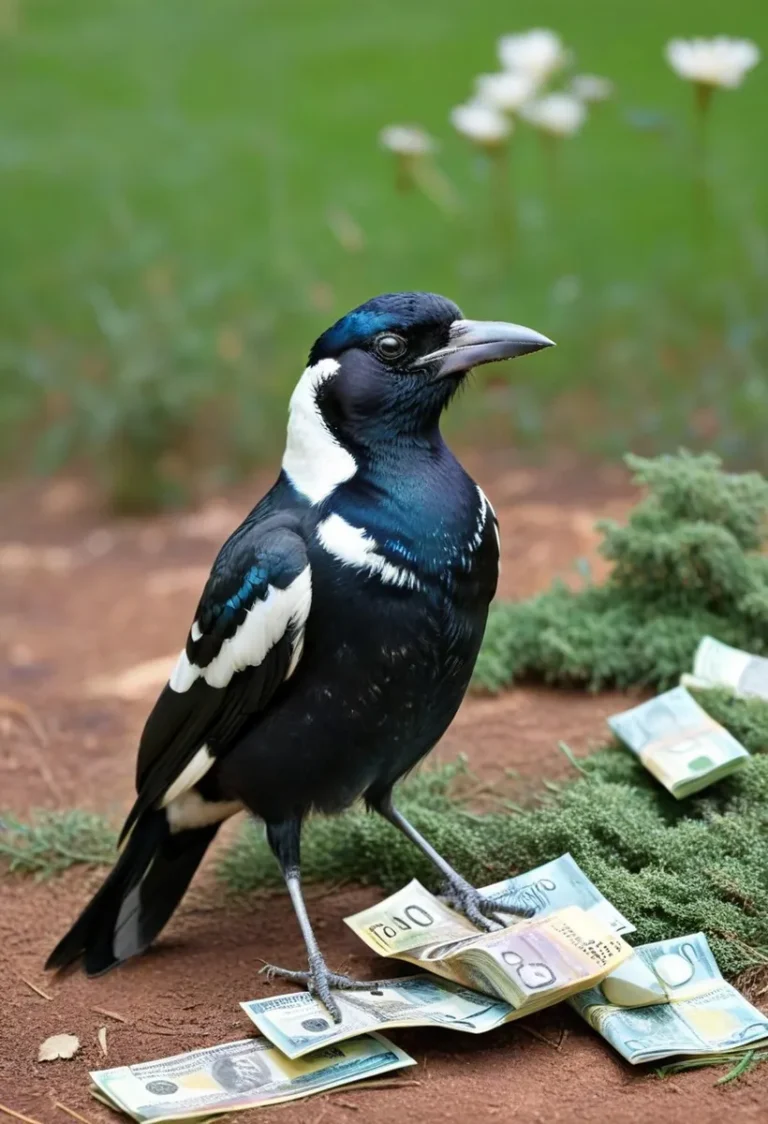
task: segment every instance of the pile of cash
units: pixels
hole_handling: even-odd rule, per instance
[[[749,757],[747,750],[723,727],[707,714],[684,687],[680,686],[664,693],[638,706],[610,717],[607,722],[618,738],[634,752],[648,771],[677,799],[686,797],[720,780],[742,766]]]
[[[704,689],[715,687],[728,687],[739,697],[758,697],[768,700],[768,659],[760,657],[730,646],[706,635],[700,642],[695,654],[692,674],[684,673],[680,681],[683,686]]]
[[[635,1064],[677,1054],[722,1053],[768,1038],[768,1020],[722,978],[703,933],[632,949],[621,937],[634,927],[600,892],[568,853],[532,871],[485,888],[483,894],[500,904],[528,905],[535,913],[488,934],[479,930],[414,881],[379,904],[345,919],[349,926],[374,952],[418,966],[421,972],[355,989],[333,991],[343,1018],[336,1024],[320,1001],[305,991],[245,1002],[240,1005],[263,1036],[231,1042],[156,1061],[91,1073],[94,1096],[140,1122],[203,1117],[297,1099],[415,1064],[414,1059],[379,1033],[383,1029],[424,1026],[479,1034],[565,999],[626,1059]]]
[[[717,1054],[742,1049],[768,1036],[768,1019],[723,979],[704,934],[699,933],[637,947],[633,957],[600,984],[571,998],[568,1002],[631,1064],[648,1062],[672,1055],[692,1055]]]

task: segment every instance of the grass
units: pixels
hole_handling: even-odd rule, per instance
[[[38,878],[47,878],[60,873],[76,865],[105,865],[114,862],[117,833],[104,818],[96,814],[78,809],[38,812],[28,824],[9,814],[0,814],[0,861],[10,873],[32,875]]]
[[[762,137],[768,66],[758,67],[741,90],[716,97],[711,132],[711,210],[705,225],[692,203],[691,92],[662,62],[662,45],[671,34],[732,32],[768,42],[768,12],[750,0],[733,0],[725,23],[717,0],[652,1],[618,15],[609,0],[590,0],[588,14],[563,0],[520,0],[513,12],[499,0],[472,9],[456,0],[422,4],[297,0],[289,7],[221,0],[213,16],[204,0],[0,1],[0,58],[4,79],[4,131],[0,138],[3,342],[0,352],[0,415],[7,457],[33,446],[38,467],[48,471],[74,456],[91,462],[116,508],[129,509],[179,501],[195,477],[214,485],[276,450],[285,401],[312,339],[330,320],[378,290],[427,287],[453,295],[470,315],[513,318],[543,329],[563,346],[532,361],[479,373],[480,394],[466,395],[452,425],[466,436],[491,423],[497,439],[535,440],[547,435],[609,451],[713,443],[730,458],[763,459],[768,395],[761,373],[768,351],[763,310],[768,292],[768,159]],[[466,96],[475,74],[494,68],[494,40],[506,30],[544,23],[556,27],[575,50],[580,68],[607,74],[618,83],[617,101],[596,110],[583,134],[565,145],[553,176],[533,133],[521,127],[514,141],[512,173],[517,237],[513,247],[501,247],[488,206],[488,170],[447,127],[448,109]],[[442,139],[439,163],[459,194],[460,210],[448,217],[421,195],[396,192],[392,167],[374,139],[384,123],[417,119]]]
[[[757,653],[765,652],[768,629],[768,560],[763,552],[768,541],[768,481],[757,473],[733,474],[723,472],[717,458],[710,454],[696,457],[685,453],[648,460],[630,456],[625,459],[647,494],[631,512],[625,527],[606,520],[599,525],[603,535],[601,553],[614,564],[611,574],[601,586],[588,583],[576,591],[560,583],[528,601],[494,604],[475,675],[476,685],[494,691],[518,678],[535,678],[552,683],[583,685],[595,690],[608,685],[668,687],[691,667],[694,650],[705,633]]]
[[[717,1055],[711,1055],[693,1058],[660,1067],[655,1070],[657,1076],[664,1078],[694,1069],[703,1068],[729,1066],[728,1071],[716,1080],[715,1085],[723,1085],[728,1084],[751,1072],[756,1066],[768,1060],[768,1051],[754,1048]]]

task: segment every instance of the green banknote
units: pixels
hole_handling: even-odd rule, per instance
[[[321,1047],[370,1031],[419,1026],[440,1027],[473,1034],[486,1032],[520,1015],[509,1003],[482,994],[448,980],[425,974],[419,974],[371,986],[371,990],[335,990],[333,994],[342,1015],[341,1023],[334,1023],[322,1003],[305,991],[241,1003],[242,1007],[261,1032],[290,1058],[297,1058]]]
[[[768,659],[744,651],[730,646],[709,636],[704,636],[699,644],[694,659],[692,674],[684,674],[681,678],[681,685],[702,688],[727,687],[740,697],[759,697],[768,700]]]
[[[570,998],[569,1003],[632,1065],[676,1055],[701,1055],[738,1050],[768,1037],[768,1019],[723,979],[704,934],[699,933],[638,947],[633,957],[599,984]]]
[[[297,1099],[415,1064],[415,1060],[379,1034],[370,1034],[322,1049],[305,1059],[291,1060],[264,1038],[254,1038],[222,1044],[151,1062],[92,1072],[95,1096],[139,1122],[204,1117]]]
[[[602,894],[581,869],[570,854],[567,853],[528,872],[482,888],[481,894],[501,904],[526,906],[538,917],[543,917],[567,906],[578,906],[606,928],[615,933],[624,934],[635,932],[635,927]],[[510,915],[500,915],[507,924]]]
[[[706,713],[684,687],[677,687],[627,711],[614,715],[607,720],[610,728],[639,758],[648,771],[679,799],[705,788],[740,768],[749,757],[748,752],[733,736]]]
[[[517,922],[493,932],[481,932],[428,891],[416,880],[373,907],[344,920],[367,945],[381,955],[396,958],[490,996],[507,1001],[520,1014],[553,1004],[597,982],[631,955],[631,949],[622,938],[578,906],[567,906],[547,915]]]

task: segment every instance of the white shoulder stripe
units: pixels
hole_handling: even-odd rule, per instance
[[[233,636],[225,640],[217,656],[203,669],[188,661],[186,651],[182,651],[168,684],[174,691],[185,692],[201,676],[211,687],[222,688],[227,686],[235,673],[249,666],[259,666],[272,648],[292,625],[296,631],[291,663],[295,666],[297,653],[311,605],[312,592],[309,564],[284,590],[270,585],[265,600],[257,600]]]
[[[344,563],[377,575],[386,583],[416,589],[420,585],[417,575],[410,569],[392,564],[377,552],[379,544],[364,529],[352,525],[339,515],[334,513],[321,522],[317,528],[318,538],[324,548],[336,558]]]

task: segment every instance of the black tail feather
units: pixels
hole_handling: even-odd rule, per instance
[[[208,846],[218,830],[218,824],[171,834],[164,810],[157,810],[144,814],[135,825],[119,858],[102,886],[69,931],[51,953],[45,965],[47,969],[64,969],[82,956],[86,973],[90,976],[99,975],[147,948],[166,924],[187,888]]]

